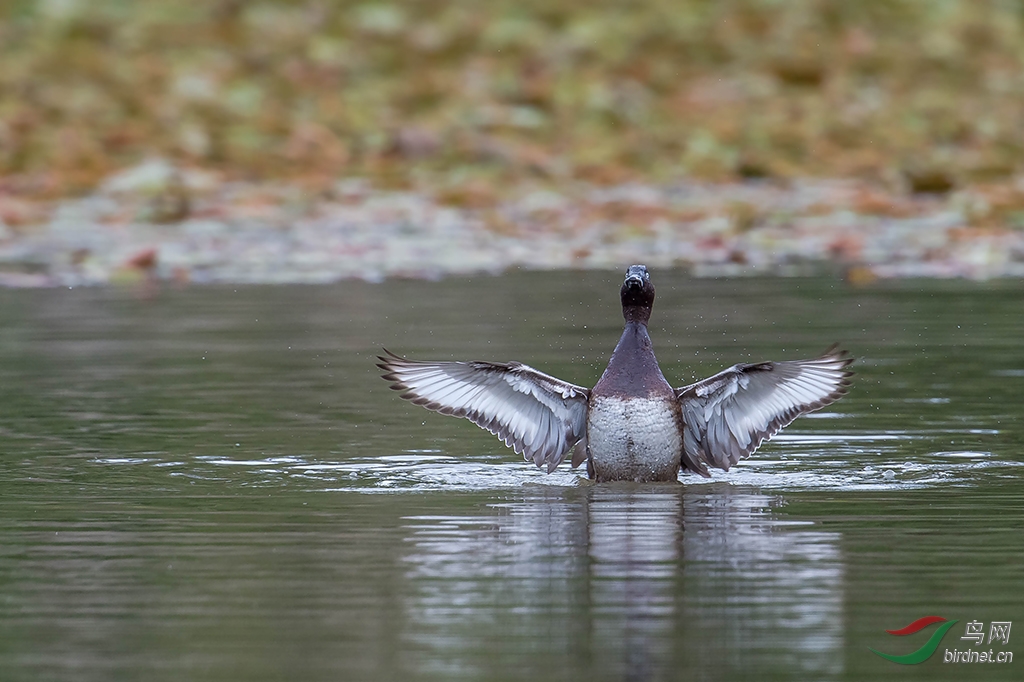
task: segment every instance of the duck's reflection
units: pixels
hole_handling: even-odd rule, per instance
[[[556,670],[568,677],[657,679],[677,676],[684,670],[717,673],[802,669],[824,679],[842,672],[843,573],[837,534],[791,525],[771,510],[779,500],[727,486],[704,486],[691,493],[681,486],[602,485],[580,490],[545,490],[465,515],[410,518],[407,584],[403,597],[407,665],[419,671],[432,670],[446,677],[475,676],[498,666],[513,678],[546,677]]]
[[[593,658],[598,670],[622,670],[629,678],[650,679],[662,663],[671,659],[673,647],[679,646],[672,635],[676,618],[678,589],[677,576],[681,563],[680,541],[683,532],[681,491],[677,485],[666,491],[660,486],[645,489],[628,486],[621,489],[603,486],[595,490],[586,503],[589,532],[589,569],[586,584],[592,606],[592,626],[595,639]]]

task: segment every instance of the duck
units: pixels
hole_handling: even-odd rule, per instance
[[[675,388],[666,380],[656,358],[648,328],[656,292],[646,265],[629,266],[620,290],[624,329],[601,377],[591,389],[558,379],[519,362],[435,362],[410,360],[384,349],[377,359],[383,377],[405,400],[442,414],[465,418],[495,435],[517,453],[552,474],[571,452],[571,469],[586,465],[587,477],[597,482],[618,481],[650,482],[679,480],[680,471],[710,477],[708,466],[728,471],[799,416],[832,404],[849,391],[853,357],[835,343],[814,359],[736,364],[702,381]]]

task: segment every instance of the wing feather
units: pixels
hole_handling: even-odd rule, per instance
[[[585,439],[588,389],[552,377],[520,363],[462,362],[424,362],[407,360],[386,350],[377,366],[384,371],[383,378],[391,382],[391,388],[403,392],[400,397],[439,413],[465,418],[496,435],[499,439],[539,467],[546,466],[549,473],[555,469],[569,450]]]
[[[818,358],[807,360],[736,365],[707,379],[676,390],[684,418],[684,444],[683,467],[707,476],[707,465],[727,470],[741,459],[750,455],[765,441],[802,414],[821,408],[837,400],[847,392],[852,372],[847,369],[854,359],[846,352],[833,345]]]

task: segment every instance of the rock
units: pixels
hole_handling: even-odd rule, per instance
[[[110,178],[98,195],[46,204],[41,223],[23,231],[0,221],[0,261],[8,273],[46,273],[40,276],[4,275],[0,286],[41,286],[165,280],[177,282],[327,282],[357,277],[374,281],[389,277],[437,278],[457,273],[500,272],[509,268],[620,268],[623,263],[644,262],[661,267],[686,266],[697,276],[735,276],[751,274],[812,274],[835,262],[841,265],[850,286],[864,286],[886,277],[966,277],[980,279],[1024,275],[1024,232],[1002,223],[1019,210],[1021,189],[1011,184],[1005,191],[966,189],[947,197],[901,195],[852,181],[718,184],[687,182],[664,186],[633,182],[607,186],[539,183],[513,191],[472,175],[453,177],[447,187],[435,193],[383,191],[359,179],[338,179],[319,192],[280,183],[221,183],[216,176],[178,169],[167,161],[152,160]],[[0,193],[0,214],[16,204]],[[176,221],[173,230],[154,223]]]

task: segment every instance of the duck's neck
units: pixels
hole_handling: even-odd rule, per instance
[[[619,355],[644,355],[654,357],[653,348],[646,322],[627,320],[623,332],[612,356],[612,363]]]
[[[672,394],[672,390],[663,375],[656,359],[646,323],[627,319],[623,332],[604,373],[595,388],[622,395],[645,396],[656,394]]]
[[[630,323],[635,323],[644,327],[644,333],[646,336],[646,326],[649,322],[651,314],[651,305],[630,305],[625,302],[623,304],[623,315],[627,323],[627,331]]]

